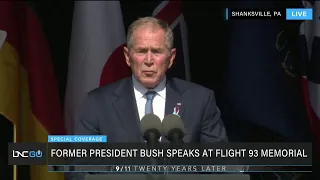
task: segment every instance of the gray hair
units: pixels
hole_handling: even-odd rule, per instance
[[[173,47],[173,33],[169,25],[165,21],[152,17],[142,17],[144,18],[139,18],[139,19],[135,21],[129,26],[127,36],[127,45],[128,49],[132,48],[133,44],[133,34],[136,29],[142,26],[148,25],[152,27],[157,27],[163,29],[165,32],[165,37],[166,45],[168,49],[172,49]]]

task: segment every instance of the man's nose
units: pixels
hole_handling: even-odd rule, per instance
[[[153,52],[149,51],[148,52],[146,55],[145,64],[150,65],[152,65],[154,61],[153,58],[152,53]]]

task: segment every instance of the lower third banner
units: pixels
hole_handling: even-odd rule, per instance
[[[141,165],[234,165],[248,165],[297,166],[312,165],[312,147],[311,143],[224,143],[202,144],[190,144],[188,143],[176,145],[161,143],[153,147],[149,147],[146,143],[135,144],[129,143],[41,143],[11,143],[9,146],[9,164],[24,165],[36,165],[40,164],[57,165]]]

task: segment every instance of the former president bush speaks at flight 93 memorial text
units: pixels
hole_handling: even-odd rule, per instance
[[[184,133],[183,142],[199,142],[204,143],[223,142],[227,141],[226,131],[220,116],[220,111],[216,104],[215,96],[213,91],[202,86],[166,75],[167,70],[171,67],[174,62],[176,50],[173,46],[173,33],[167,23],[152,17],[145,17],[137,20],[130,25],[127,34],[127,46],[123,48],[126,62],[132,71],[132,76],[96,89],[88,93],[84,101],[83,108],[80,112],[75,124],[74,134],[79,135],[94,135],[96,134],[107,135],[108,142],[144,142],[143,136],[141,132],[140,121],[146,114],[153,114],[159,117],[161,121],[167,114],[178,114],[182,119],[184,126]],[[166,136],[162,134],[158,141],[164,142],[168,142]]]

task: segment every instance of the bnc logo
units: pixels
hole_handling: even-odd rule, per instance
[[[35,151],[21,151],[13,150],[13,152],[12,157],[15,158],[41,158],[43,153],[41,153],[43,152],[39,150]]]

